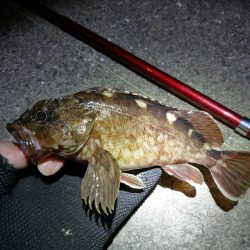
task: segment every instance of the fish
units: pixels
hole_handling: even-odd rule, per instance
[[[218,125],[211,115],[203,111],[189,111],[167,106],[155,100],[142,95],[124,90],[105,88],[91,88],[71,95],[58,98],[38,101],[32,108],[27,110],[15,121],[7,124],[7,128],[20,145],[24,153],[30,158],[33,163],[37,164],[50,155],[57,155],[83,164],[87,162],[87,168],[81,184],[81,196],[90,209],[94,208],[99,213],[111,213],[115,208],[115,204],[121,183],[135,189],[143,189],[145,185],[139,175],[132,174],[130,170],[140,170],[157,166],[162,168],[164,172],[192,185],[202,184],[204,180],[202,174],[199,169],[191,164],[198,164],[207,167],[219,189],[224,196],[232,200],[239,200],[250,186],[250,152],[243,152],[229,151],[220,149],[223,143],[223,135]]]

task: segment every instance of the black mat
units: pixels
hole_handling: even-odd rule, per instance
[[[135,191],[122,185],[113,214],[106,216],[101,216],[95,212],[89,210],[84,204],[80,195],[80,188],[81,180],[85,170],[82,166],[70,163],[58,174],[52,177],[42,177],[34,167],[22,172],[19,176],[19,181],[11,193],[0,197],[0,249],[102,249],[107,247],[116,233],[125,223],[129,217],[142,202],[156,184],[161,174],[161,170],[158,168],[150,169],[143,172],[140,175],[147,187],[141,192]]]

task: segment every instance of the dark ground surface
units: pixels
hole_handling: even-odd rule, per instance
[[[116,1],[112,0],[80,1],[55,1],[43,1],[48,6],[85,26],[172,75],[237,112],[249,117],[250,83],[250,5],[248,1],[162,1]],[[0,14],[0,139],[12,140],[5,128],[6,123],[16,118],[26,109],[39,99],[64,95],[95,86],[120,87],[146,94],[159,100],[170,106],[188,109],[194,108],[137,75],[86,45],[69,36],[50,24],[11,2],[1,1]],[[222,198],[207,175],[207,183],[194,189],[167,176],[163,176],[157,188],[117,235],[108,249],[250,249],[250,197],[249,192],[237,205]],[[249,140],[242,138],[220,123],[225,137],[225,147],[237,150],[250,150]]]

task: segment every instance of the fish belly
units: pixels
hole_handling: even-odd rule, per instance
[[[142,123],[139,124],[135,122],[129,121],[124,122],[120,119],[114,123],[116,126],[108,127],[103,124],[97,127],[93,133],[93,137],[96,137],[97,143],[106,150],[110,152],[117,161],[122,171],[132,170],[146,168],[154,166],[162,166],[176,163],[185,162],[187,158],[192,157],[194,149],[190,146],[190,141],[189,143],[184,140],[181,135],[176,134],[174,131],[170,131],[166,129],[161,129]]]

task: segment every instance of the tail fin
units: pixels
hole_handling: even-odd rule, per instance
[[[250,186],[250,152],[239,152],[227,151],[223,151],[219,153],[221,153],[221,157],[216,163],[216,165],[210,167],[209,169],[213,177],[215,182],[220,190],[223,194],[223,195],[232,200],[238,200],[246,191]]]

